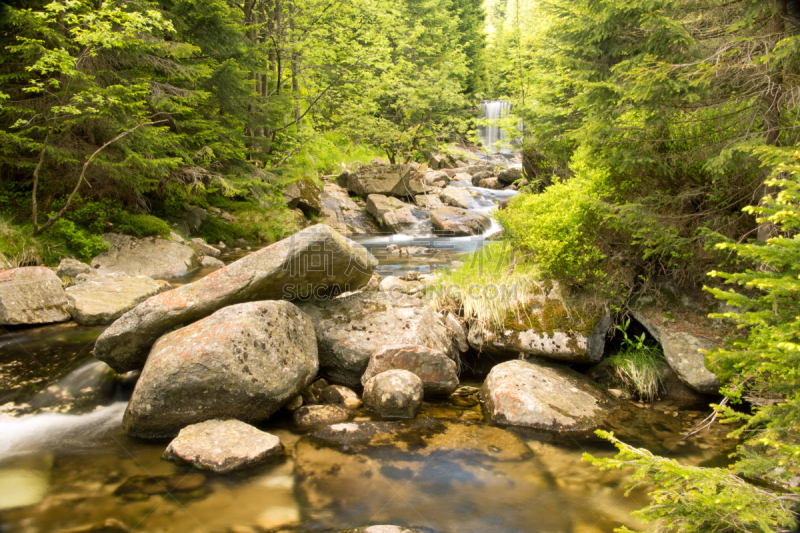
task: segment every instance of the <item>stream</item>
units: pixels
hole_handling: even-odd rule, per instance
[[[614,455],[613,447],[591,435],[569,436],[519,428],[500,428],[484,423],[479,405],[458,405],[449,399],[425,401],[416,420],[397,423],[378,446],[357,446],[324,441],[300,431],[283,410],[258,427],[279,437],[285,449],[281,457],[227,476],[205,473],[161,459],[168,441],[146,441],[126,436],[120,423],[136,375],[117,376],[90,355],[93,343],[102,330],[69,324],[7,331],[0,335],[0,532],[112,531],[234,533],[269,531],[335,531],[377,524],[415,526],[448,533],[491,532],[609,532],[620,525],[643,528],[629,513],[647,503],[646,493],[637,489],[625,498],[626,472],[602,471],[582,461],[583,452],[607,458]],[[680,405],[665,401],[648,405],[626,402],[613,416],[607,427],[623,440],[690,465],[723,466],[736,445],[718,425],[688,440],[683,436],[709,414],[707,405]],[[408,234],[356,238],[380,260],[378,271],[383,277],[413,270],[427,273],[446,266],[479,248],[501,228],[496,223],[480,237],[438,238],[423,226]],[[476,192],[474,209],[486,213],[515,192],[480,189],[465,181],[450,184]],[[420,255],[400,256],[384,253],[387,244],[428,248]],[[479,387],[485,374],[476,373],[461,376],[462,384]],[[203,269],[171,282],[177,286],[208,274],[212,269]],[[226,263],[253,251],[255,247],[235,250],[223,258]],[[354,421],[380,420],[376,416],[358,409]]]

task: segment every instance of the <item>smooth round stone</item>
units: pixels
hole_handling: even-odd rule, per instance
[[[417,375],[407,370],[395,369],[375,375],[366,382],[364,386],[363,402],[366,409],[377,413],[386,418],[414,418],[422,404],[423,394],[423,382]]]
[[[190,463],[195,467],[221,473],[227,473],[256,463],[280,453],[282,446],[278,437],[237,420],[210,420],[183,428],[178,435],[167,447],[164,457],[171,460],[178,460]]]

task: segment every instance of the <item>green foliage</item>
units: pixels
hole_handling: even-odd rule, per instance
[[[171,230],[168,224],[164,221],[154,216],[146,214],[131,214],[123,211],[119,216],[117,224],[115,226],[115,231],[132,235],[137,237],[156,236],[169,239]]]
[[[678,531],[690,533],[706,533],[712,531],[720,533],[748,532],[769,533],[790,530],[795,517],[791,510],[791,501],[765,489],[759,488],[722,468],[704,468],[680,465],[676,460],[656,456],[645,450],[629,446],[614,438],[613,434],[598,430],[597,434],[613,443],[620,453],[613,459],[598,459],[584,453],[584,460],[604,469],[634,468],[631,481],[627,488],[628,493],[639,486],[652,484],[656,487],[650,494],[653,500],[649,507],[632,513],[643,521],[656,523],[650,531],[657,533]],[[628,532],[627,527],[615,531]]]
[[[356,164],[377,159],[382,159],[384,154],[378,149],[369,145],[355,142],[343,130],[334,130],[314,135],[304,144],[298,153],[290,158],[288,162],[292,174],[296,176],[315,176],[329,174],[338,174],[345,168],[351,168]]]
[[[43,263],[43,252],[41,243],[30,235],[30,231],[27,231],[12,224],[4,217],[0,216],[0,254],[14,267],[38,265]]]
[[[606,362],[614,371],[616,376],[629,392],[636,395],[642,400],[650,402],[656,398],[663,384],[662,374],[665,367],[665,359],[659,346],[646,342],[644,333],[637,337],[629,338],[627,332],[630,321],[626,320],[622,325],[616,325],[617,330],[623,335],[622,345],[619,352],[609,357]]]
[[[763,161],[774,170],[767,185],[776,189],[774,196],[768,196],[759,206],[745,208],[758,216],[759,222],[772,224],[773,236],[764,243],[719,243],[718,248],[733,251],[743,261],[750,263],[754,268],[732,273],[714,271],[709,274],[739,287],[738,291],[707,288],[715,297],[741,310],[713,315],[736,323],[745,332],[742,337],[730,339],[726,346],[716,348],[709,353],[707,363],[725,385],[722,390],[733,405],[746,398],[753,406],[752,412],[734,410],[724,402],[715,409],[725,417],[725,422],[741,424],[731,435],[745,438],[736,455],[737,461],[727,469],[686,467],[616,441],[611,435],[602,435],[616,444],[621,453],[613,460],[589,460],[604,467],[634,467],[633,484],[654,483],[653,503],[636,514],[645,521],[656,521],[656,531],[671,531],[770,532],[787,531],[795,519],[790,507],[800,501],[800,492],[796,482],[800,474],[800,261],[800,151],[765,146],[757,151]],[[745,480],[758,481],[757,486]]]
[[[533,259],[541,269],[543,276],[576,284],[600,281],[604,276],[599,264],[605,257],[595,242],[601,218],[600,212],[594,202],[598,188],[607,178],[607,171],[603,169],[589,169],[576,161],[578,172],[574,178],[566,182],[560,182],[549,187],[541,195],[521,194],[514,198],[506,209],[497,212],[496,217],[514,243],[531,251]]]
[[[85,262],[108,249],[108,244],[101,236],[92,234],[76,226],[72,221],[65,219],[61,219],[53,224],[49,239],[55,239],[63,242],[66,247],[66,255],[71,255]]]

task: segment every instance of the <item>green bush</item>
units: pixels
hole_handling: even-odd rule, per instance
[[[36,265],[42,264],[44,260],[42,247],[40,242],[32,237],[29,231],[11,224],[9,221],[0,216],[0,252],[11,265],[13,267]]]
[[[516,197],[505,210],[497,211],[496,218],[514,242],[531,251],[535,262],[545,277],[562,280],[571,284],[580,284],[603,276],[598,264],[604,257],[595,242],[600,217],[593,203],[593,184],[585,178],[577,177],[567,182],[554,184],[541,194],[522,194]]]
[[[139,237],[154,236],[159,236],[165,238],[169,238],[171,230],[167,223],[159,218],[148,214],[131,214],[126,212],[122,212],[117,219],[117,223],[115,229],[120,232]]]
[[[340,173],[342,164],[348,167],[358,163],[367,162],[374,159],[383,159],[386,155],[380,150],[370,145],[353,142],[351,135],[341,131],[333,130],[321,134],[315,133],[313,137],[307,141],[302,149],[288,161],[288,165],[296,176],[310,176],[315,177],[321,174],[327,174]]]
[[[66,248],[67,252],[79,259],[87,262],[92,258],[108,249],[108,243],[99,235],[94,235],[78,227],[71,220],[61,219],[54,223],[48,232],[42,236],[51,242],[54,239],[62,242]]]

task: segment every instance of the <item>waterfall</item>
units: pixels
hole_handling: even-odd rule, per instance
[[[499,152],[504,153],[516,151],[509,143],[505,143],[499,142],[507,137],[507,133],[494,122],[494,123],[478,127],[479,136],[484,149],[488,152],[493,153]],[[511,108],[511,104],[504,100],[493,100],[481,102],[482,114],[480,118],[492,121],[496,121],[499,119],[508,115]]]

